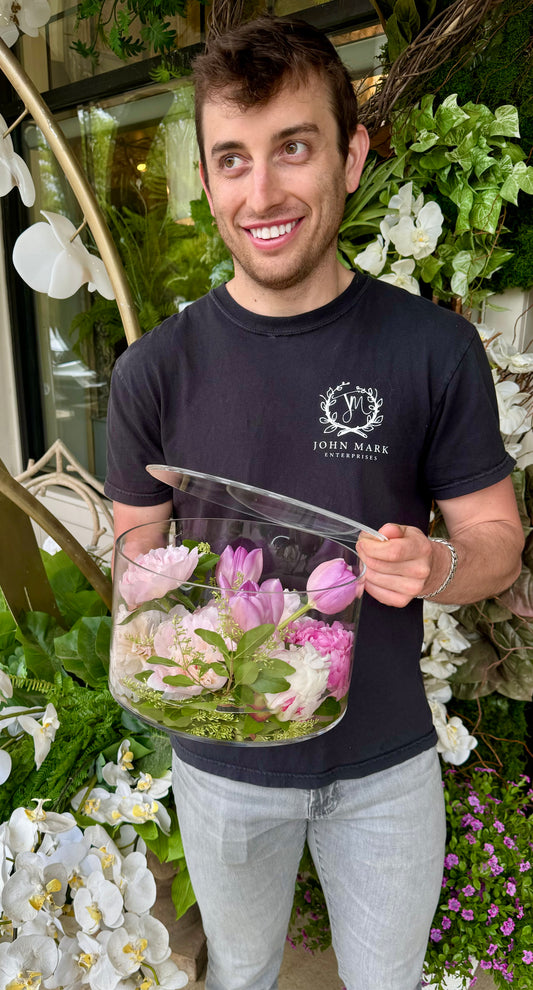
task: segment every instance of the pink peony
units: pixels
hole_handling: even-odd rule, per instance
[[[188,580],[196,568],[198,561],[198,548],[190,550],[183,546],[152,549],[146,554],[138,555],[134,563],[130,564],[120,580],[119,591],[128,607],[132,609],[146,601],[162,597]]]
[[[309,617],[305,617],[289,625],[286,635],[286,641],[292,644],[299,645],[310,642],[322,656],[329,659],[328,693],[338,700],[344,697],[348,690],[350,682],[351,666],[351,659],[354,636],[353,632],[345,629],[341,622],[336,620],[330,625],[321,620],[316,620]]]
[[[200,675],[199,661],[206,664],[223,662],[224,658],[216,648],[208,644],[196,633],[198,629],[219,632],[219,617],[217,608],[213,603],[198,610],[193,614],[187,612],[161,623],[154,636],[154,651],[156,656],[174,660],[176,667],[157,665],[147,682],[148,686],[169,693],[178,698],[183,698],[199,694],[203,688],[212,691],[219,690],[227,682],[227,677],[216,673],[210,668]],[[164,676],[182,674],[197,682],[195,686],[174,686],[164,683]]]

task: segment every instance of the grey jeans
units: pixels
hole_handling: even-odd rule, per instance
[[[294,892],[296,875],[306,837],[325,893],[340,976],[348,990],[416,990],[420,980],[431,922],[438,902],[442,876],[445,839],[445,818],[439,759],[432,749],[395,767],[360,779],[342,781],[317,789],[257,787],[206,773],[175,759],[173,786],[187,861],[208,941],[208,969],[205,990],[276,990]]]

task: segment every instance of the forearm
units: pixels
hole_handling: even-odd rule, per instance
[[[444,604],[469,604],[493,596],[509,587],[520,573],[523,537],[516,525],[506,521],[483,522],[449,536],[457,554],[457,565],[452,581],[438,596],[431,594],[442,585],[450,571],[451,557],[449,548],[444,544],[431,541],[430,571],[419,594],[423,596],[430,595],[432,601]]]

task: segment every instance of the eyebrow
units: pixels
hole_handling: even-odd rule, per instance
[[[315,134],[319,132],[318,125],[311,123],[303,122],[298,124],[292,125],[277,132],[272,136],[272,140],[275,142],[287,139],[296,135],[301,134],[310,133]],[[210,153],[212,158],[223,152],[243,150],[246,146],[244,142],[227,140],[227,141],[216,142],[212,147]]]

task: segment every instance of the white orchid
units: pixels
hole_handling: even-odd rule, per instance
[[[388,207],[393,213],[384,219],[389,227],[397,223],[400,218],[404,217],[417,216],[424,203],[424,198],[422,193],[414,200],[412,193],[412,182],[408,182],[399,188],[398,194],[392,196],[389,201]]]
[[[435,725],[438,737],[437,750],[445,761],[457,765],[464,763],[468,758],[471,752],[477,745],[477,739],[470,734],[459,717],[455,716],[444,722],[438,721]]]
[[[434,658],[439,654],[460,654],[472,644],[469,641],[460,630],[458,621],[450,614],[444,611],[441,611],[431,630],[425,624],[424,629],[424,640],[426,647],[431,646],[431,654]]]
[[[14,188],[18,188],[23,204],[28,207],[32,206],[35,201],[35,187],[28,167],[24,161],[14,150],[11,136],[7,132],[7,123],[0,114],[0,196],[6,195]]]
[[[111,931],[101,931],[94,938],[81,930],[73,937],[63,938],[59,944],[60,956],[57,968],[52,978],[46,984],[48,990],[65,987],[77,988],[88,985],[91,990],[113,990],[119,984],[121,977],[110,961],[107,952],[107,945],[111,935]]]
[[[17,926],[34,918],[43,907],[52,912],[66,901],[67,875],[65,868],[60,864],[50,864],[44,868],[38,856],[32,853],[22,853],[17,856],[15,863],[15,870],[5,883],[2,896],[2,904],[5,915]]]
[[[145,967],[141,966],[141,970],[145,978],[145,982],[141,984],[141,990],[146,986],[146,990],[176,990],[180,990],[187,985],[188,981],[187,975],[179,969],[170,958],[155,966]]]
[[[11,990],[24,990],[33,988],[37,990],[54,972],[58,959],[58,948],[52,938],[29,935],[18,936],[13,942],[0,942],[0,987]]]
[[[413,259],[408,258],[391,263],[391,273],[379,276],[379,280],[395,285],[408,291],[413,294],[420,295],[420,288],[418,282],[412,275],[416,264]]]
[[[11,698],[13,694],[13,686],[12,681],[8,674],[0,670],[0,694],[2,694],[5,699]]]
[[[434,701],[445,705],[452,699],[452,691],[451,686],[448,681],[432,676],[425,675],[424,678],[424,689],[428,702]]]
[[[420,664],[421,669],[423,673],[439,680],[445,680],[454,674],[456,669],[454,663],[450,662],[445,654],[439,654],[435,657],[422,657]]]
[[[21,32],[33,37],[37,37],[39,33],[38,29],[47,23],[51,15],[51,9],[47,0],[17,0],[16,4],[9,0],[0,0],[0,36],[8,47],[12,47]]]
[[[116,970],[124,977],[131,976],[142,964],[157,965],[169,958],[170,952],[168,932],[161,922],[149,915],[140,916],[133,913],[127,913],[124,919],[124,926],[112,932],[107,948],[110,961]]]
[[[60,723],[57,717],[57,712],[53,704],[48,704],[44,714],[40,722],[28,715],[19,715],[18,721],[22,729],[32,736],[34,741],[35,759],[35,764],[38,770],[47,756]]]
[[[533,371],[533,353],[521,352],[513,345],[506,341],[501,331],[489,327],[483,323],[474,324],[484,344],[490,361],[503,371],[507,370],[514,374],[529,373]]]
[[[531,426],[531,416],[523,403],[527,396],[521,392],[517,383],[510,380],[499,381],[497,373],[493,370],[500,423],[500,431],[506,436],[514,436],[526,431]]]
[[[387,254],[390,241],[389,228],[384,220],[380,225],[381,234],[377,235],[376,240],[372,242],[361,252],[355,257],[354,262],[358,267],[374,276],[379,275],[385,266],[387,259]]]
[[[415,220],[407,216],[401,216],[397,224],[390,228],[390,238],[400,256],[407,257],[413,257],[418,261],[433,253],[442,232],[443,216],[441,209],[436,202],[428,202],[420,210]]]
[[[0,785],[4,783],[9,777],[11,772],[12,766],[12,761],[10,756],[8,752],[3,749],[0,749]]]
[[[41,211],[48,223],[39,222],[30,226],[17,239],[13,252],[13,263],[19,275],[36,291],[46,293],[52,298],[63,299],[73,295],[85,282],[90,292],[96,290],[107,299],[114,299],[114,293],[104,265],[100,258],[89,253],[81,241],[75,227],[68,218],[56,213]]]
[[[134,911],[138,913],[146,913],[155,903],[157,893],[155,880],[153,875],[147,866],[146,856],[136,851],[129,854],[125,859],[123,863],[120,885],[124,900],[124,905],[127,911]]]
[[[120,926],[123,920],[123,898],[116,885],[105,879],[101,872],[95,871],[88,877],[84,886],[77,890],[73,900],[74,914],[81,929],[88,934],[94,934],[103,926],[111,929]]]

